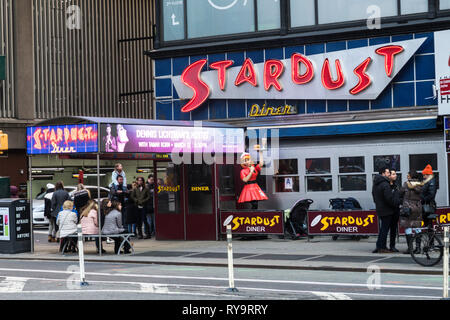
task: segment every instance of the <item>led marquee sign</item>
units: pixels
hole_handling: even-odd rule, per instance
[[[422,38],[392,43],[307,56],[295,52],[289,59],[281,60],[268,60],[263,63],[256,64],[249,58],[245,60],[242,66],[233,67],[235,61],[227,60],[215,62],[209,65],[211,71],[203,71],[209,61],[205,59],[199,60],[186,68],[181,76],[173,77],[173,82],[180,98],[190,100],[182,109],[183,112],[189,112],[199,107],[208,99],[259,99],[282,100],[313,99],[328,100],[375,100],[427,39]]]

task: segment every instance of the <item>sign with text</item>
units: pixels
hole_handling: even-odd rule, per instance
[[[117,124],[113,125],[101,125],[101,153],[156,153],[169,154],[173,152],[194,153],[212,152],[217,153],[242,153],[245,147],[244,134],[244,130],[239,128],[221,128],[199,127],[161,126],[135,125],[126,125]]]
[[[268,105],[264,104],[261,106],[257,104],[253,104],[255,105],[252,105],[249,113],[249,117],[267,117],[276,116],[289,115],[298,114],[297,107],[295,106],[290,105],[274,106],[266,106]]]
[[[378,220],[376,211],[308,211],[308,234],[313,235],[326,235],[330,234],[337,235],[355,235],[359,234],[368,235],[378,235]]]
[[[273,59],[260,63],[255,63],[249,58],[245,60],[242,66],[236,66],[233,60],[220,61],[209,64],[207,59],[202,59],[193,63],[186,68],[181,76],[174,76],[172,80],[179,98],[191,100],[182,107],[181,112],[190,112],[201,106],[208,99],[248,99],[275,100],[297,100],[301,99],[316,100],[375,100],[389,84],[417,51],[426,39],[422,38],[384,44],[305,56],[298,52],[282,60]],[[207,66],[210,71],[204,71]]]
[[[30,240],[31,238],[31,229],[30,224],[31,226],[29,212],[27,212],[27,207],[24,203],[24,205],[20,205],[15,207],[15,210],[14,215],[15,213],[16,239],[17,241],[21,241]]]
[[[450,40],[450,30],[434,32],[435,50],[435,63],[437,95],[439,111],[439,115],[450,115]]]
[[[98,152],[98,128],[97,124],[84,124],[80,125],[64,125],[56,126],[34,127],[27,127],[27,152],[29,155],[48,154],[60,154],[83,153],[93,153]]]
[[[265,211],[261,210],[253,211],[240,211],[237,210],[233,211],[220,211],[221,222],[220,225],[222,226],[221,233],[226,234],[226,227],[222,225],[229,216],[233,216],[231,223],[233,234],[275,234],[284,235],[284,220],[283,211]]]

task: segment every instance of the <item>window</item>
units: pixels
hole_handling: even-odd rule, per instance
[[[298,159],[281,159],[274,162],[275,170],[274,180],[275,184],[275,192],[299,192],[299,187],[298,164]]]
[[[406,14],[410,14],[428,12],[428,0],[401,0],[401,13],[402,15]]]
[[[306,159],[306,184],[307,192],[332,191],[331,163],[330,158],[315,158],[313,159]]]
[[[316,24],[315,19],[315,7],[314,0],[304,0],[300,1],[296,0],[291,0],[290,2],[291,28],[300,27],[314,25]]]
[[[235,195],[234,171],[234,165],[222,165],[219,167],[220,173],[220,193],[222,196]]]
[[[276,0],[205,0],[201,1],[197,0],[160,0],[160,4],[162,12],[162,33],[163,41],[169,42],[171,41],[192,39],[208,37],[279,29],[281,24],[281,8],[280,1]]]
[[[365,157],[339,157],[339,191],[364,191],[367,189],[366,176],[365,174],[360,174],[365,172]],[[358,172],[359,174],[354,174]]]
[[[212,214],[212,201],[213,197],[212,176],[212,166],[200,165],[187,165],[187,178],[188,198],[188,202],[189,214]]]
[[[377,175],[382,168],[385,167],[396,172],[397,176],[397,178],[395,181],[398,187],[402,187],[402,176],[400,162],[400,155],[379,155],[373,157],[373,161],[374,173],[371,178],[373,178]]]
[[[424,169],[428,164],[432,166],[433,172],[434,177],[435,175],[436,181],[437,189],[439,189],[439,175],[437,161],[437,154],[414,154],[416,155],[411,155],[409,156],[410,164],[410,171],[414,171],[419,173],[421,174]]]
[[[180,213],[181,207],[181,199],[180,195],[182,191],[179,179],[181,173],[180,166],[169,164],[167,168],[158,168],[155,191],[157,196],[157,210],[159,214],[175,214]]]
[[[440,0],[439,2],[440,4],[439,9],[442,10],[446,10],[450,9],[450,0]]]
[[[333,23],[358,20],[367,20],[370,16],[371,6],[375,6],[379,8],[381,12],[381,17],[397,16],[398,12],[397,4],[397,0],[318,0],[319,24]]]

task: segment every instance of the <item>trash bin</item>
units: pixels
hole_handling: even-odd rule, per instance
[[[28,199],[0,199],[0,254],[11,254],[31,252],[31,228],[30,205]]]

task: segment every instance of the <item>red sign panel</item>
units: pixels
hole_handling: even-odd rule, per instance
[[[446,78],[448,79],[441,79],[440,82],[440,92],[442,96],[446,95],[450,95],[450,78]]]
[[[226,234],[226,227],[222,225],[229,216],[233,216],[231,221],[232,231],[233,234],[277,234],[284,235],[284,220],[283,211],[221,211],[220,215],[221,217],[222,234]]]
[[[374,235],[378,235],[378,219],[375,211],[308,211],[308,233],[311,235],[344,234],[355,235],[355,234]]]

